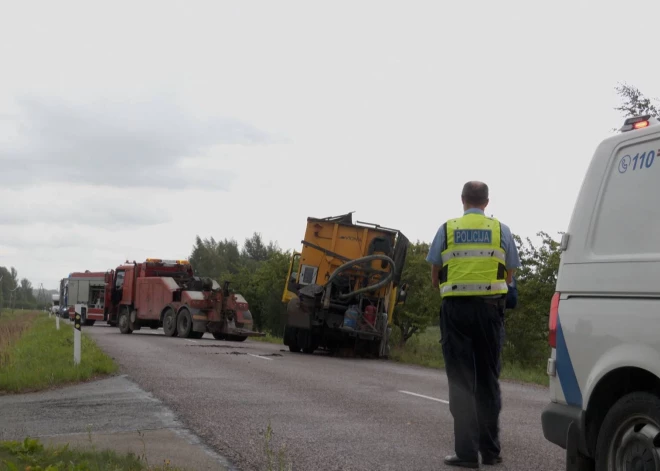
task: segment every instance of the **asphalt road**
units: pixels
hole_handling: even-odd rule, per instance
[[[291,354],[285,346],[247,341],[242,343],[217,341],[207,334],[200,340],[166,338],[160,330],[143,329],[130,335],[121,335],[117,329],[101,325],[85,329],[103,349],[115,358],[129,377],[172,409],[180,421],[241,471],[263,470],[266,457],[264,431],[270,421],[273,432],[271,447],[276,452],[285,443],[286,458],[293,464],[293,470],[432,470],[455,469],[443,466],[442,458],[453,451],[453,420],[449,411],[446,375],[440,371],[377,360],[339,359],[320,354]],[[553,471],[564,469],[564,451],[544,440],[539,415],[547,401],[546,388],[502,382],[503,410],[501,416],[503,463],[490,469]]]

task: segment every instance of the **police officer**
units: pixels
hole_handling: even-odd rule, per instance
[[[509,284],[516,268],[520,267],[518,252],[508,227],[496,219],[485,216],[484,211],[489,201],[486,183],[473,181],[465,184],[461,195],[464,211],[463,217],[449,220],[439,228],[429,250],[427,261],[432,264],[432,286],[440,291],[442,300],[441,321],[442,348],[449,385],[449,407],[454,420],[455,455],[447,456],[444,461],[448,465],[470,468],[479,468],[478,454],[481,453],[483,465],[500,463],[499,418],[501,407],[499,380],[502,316]]]

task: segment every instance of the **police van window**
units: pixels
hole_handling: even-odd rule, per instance
[[[621,148],[610,162],[599,204],[596,210],[596,217],[592,231],[592,251],[597,256],[627,256],[638,257],[647,255],[651,258],[660,258],[660,205],[658,201],[660,174],[660,138],[641,143],[637,143]]]

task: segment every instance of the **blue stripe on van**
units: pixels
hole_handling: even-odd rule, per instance
[[[568,404],[573,406],[582,407],[582,397],[580,389],[567,347],[559,317],[557,319],[556,346],[556,368],[563,393]]]

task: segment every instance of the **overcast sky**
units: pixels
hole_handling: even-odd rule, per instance
[[[460,192],[465,180],[487,181],[492,192],[489,211],[522,236],[565,230],[587,165],[599,141],[622,123],[614,88],[619,81],[633,84],[649,97],[660,96],[659,67],[652,53],[660,2],[528,2],[349,1],[69,2],[54,2],[4,2],[0,22],[0,265],[14,267],[37,287],[54,288],[70,271],[110,269],[128,259],[189,257],[196,235],[242,241],[256,230],[285,249],[299,248],[307,216],[325,217],[356,210],[355,218],[401,229],[410,239],[430,241],[443,220],[461,214]]]

